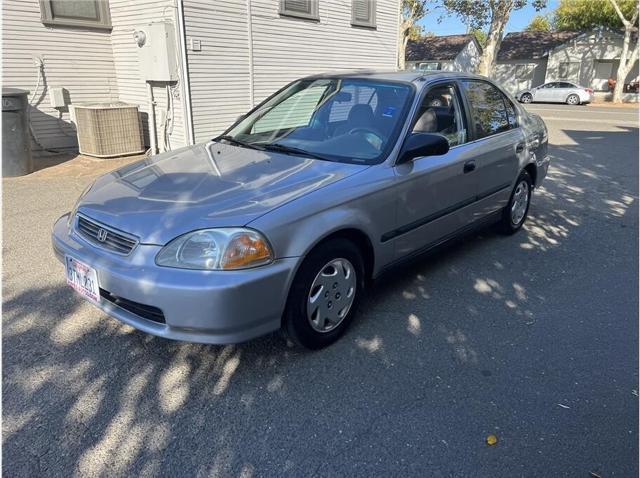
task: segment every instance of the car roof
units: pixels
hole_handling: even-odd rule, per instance
[[[488,79],[481,76],[467,73],[447,71],[391,71],[369,70],[356,70],[350,71],[331,72],[304,77],[306,79],[337,78],[350,78],[367,79],[389,81],[397,81],[411,83],[416,83],[420,82],[429,83],[440,79],[471,78]]]

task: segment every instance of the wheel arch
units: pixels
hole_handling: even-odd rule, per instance
[[[528,163],[523,169],[525,171],[530,175],[532,182],[534,188],[537,184],[537,175],[538,177],[537,165],[533,162]]]
[[[369,236],[363,230],[356,227],[345,227],[333,231],[319,238],[311,245],[305,253],[304,257],[321,245],[332,240],[340,238],[345,239],[355,244],[361,253],[365,269],[365,278],[368,282],[372,277],[375,263],[375,255],[373,245]]]

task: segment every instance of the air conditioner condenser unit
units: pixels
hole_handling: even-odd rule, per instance
[[[137,105],[132,105],[120,102],[112,103],[85,103],[72,105],[76,126],[80,153],[86,155],[102,158],[106,158],[143,153],[145,149]]]

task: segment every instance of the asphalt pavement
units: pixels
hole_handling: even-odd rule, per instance
[[[335,476],[470,476],[619,477],[638,476],[638,110],[632,109],[531,105],[548,122],[552,165],[544,186],[535,192],[528,224],[516,236],[506,237],[488,229],[384,277],[371,294],[349,332],[337,344],[318,352],[294,350],[276,335],[233,346],[208,346],[173,342],[146,335],[116,321],[79,299],[65,284],[63,268],[52,256],[49,235],[54,219],[71,208],[77,196],[91,180],[91,173],[79,176],[41,174],[3,181],[3,476]],[[495,434],[498,443],[489,446],[487,436]]]

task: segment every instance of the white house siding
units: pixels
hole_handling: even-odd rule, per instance
[[[183,6],[187,44],[191,38],[201,41],[201,51],[188,50],[187,54],[191,91],[191,99],[195,141],[200,142],[205,141],[234,122],[237,116],[250,109],[250,78],[248,21],[246,0],[231,0],[215,2],[205,2],[198,0],[184,0]]]
[[[71,28],[62,26],[47,27],[41,23],[39,0],[4,0],[2,4],[3,42],[2,47],[3,59],[2,78],[4,87],[14,87],[30,90],[32,97],[37,83],[37,70],[32,57],[39,56],[44,62],[44,75],[30,109],[33,128],[39,141],[46,148],[65,148],[77,146],[75,130],[70,123],[68,108],[62,108],[62,121],[58,119],[59,111],[50,106],[49,92],[52,87],[63,87],[67,89],[72,103],[116,100],[118,92],[109,31]],[[38,146],[34,144],[33,149],[38,151]]]
[[[133,34],[136,29],[152,22],[169,21],[177,28],[177,15],[174,0],[110,0],[110,7],[113,29],[110,37],[112,46],[117,86],[117,95],[120,101],[138,105],[142,114],[144,133],[146,144],[150,144],[148,134],[149,103],[146,83],[142,77],[139,67],[138,48],[133,39]],[[183,106],[180,91],[177,87],[173,98],[174,122],[170,137],[170,147],[174,149],[186,145],[183,115]],[[162,152],[163,136],[163,125],[162,121],[167,110],[167,95],[165,83],[153,83],[153,91],[156,104],[156,128],[160,150]],[[179,59],[179,49],[176,43],[176,50]]]
[[[452,71],[475,73],[480,60],[480,52],[475,43],[476,42],[470,41],[465,47],[455,58],[452,65]]]
[[[540,85],[544,83],[547,63],[547,57],[541,59],[517,60],[500,61],[495,65],[492,78],[499,82],[506,90],[512,93]],[[527,70],[525,75],[518,75],[518,71]],[[518,67],[518,65],[524,65],[524,67]]]
[[[583,86],[590,87],[596,90],[605,90],[607,78],[598,78],[596,74],[596,62],[610,59],[613,63],[613,74],[615,75],[622,48],[622,37],[612,32],[603,32],[600,36],[595,32],[591,34],[580,36],[552,50],[549,54],[545,81],[567,80],[577,82]],[[560,73],[560,66],[561,62],[578,63],[575,68],[571,68],[569,74],[564,79]],[[638,76],[638,63],[636,62],[634,67],[626,79],[626,83]]]
[[[299,77],[320,72],[359,69],[395,69],[397,60],[397,33],[399,9],[398,0],[378,0],[376,15],[377,29],[351,27],[351,0],[320,0],[319,5],[319,22],[279,15],[279,0],[234,0],[212,4],[204,4],[197,0],[184,0],[185,25],[187,42],[193,38],[201,41],[202,51],[188,51],[188,64],[191,87],[195,137],[196,141],[203,141],[224,130],[241,114],[289,82]],[[251,11],[251,22],[248,16]]]

